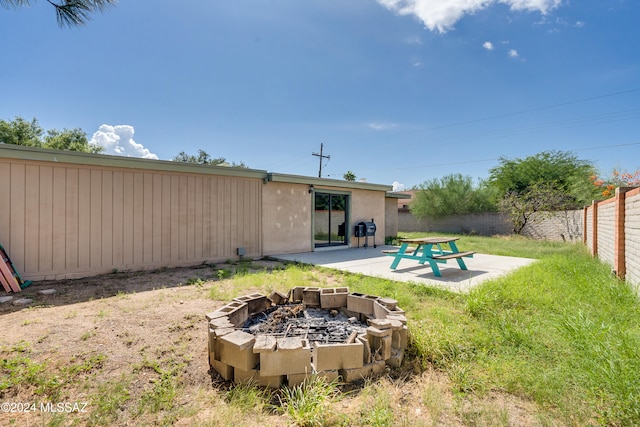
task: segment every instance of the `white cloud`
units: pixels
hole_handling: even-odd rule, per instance
[[[136,143],[133,138],[135,131],[133,126],[127,125],[118,125],[114,126],[103,124],[99,128],[93,135],[89,143],[94,145],[103,146],[105,154],[116,155],[130,157],[135,157],[158,160],[159,158],[156,154],[152,153],[141,144]]]
[[[574,25],[575,28],[581,28],[585,26],[585,22],[581,21],[576,21],[576,23]]]
[[[405,189],[405,185],[397,181],[394,181],[392,185],[393,189],[393,191],[402,191]]]
[[[378,131],[382,131],[392,129],[396,127],[396,123],[387,123],[373,122],[368,124],[368,127],[374,130]],[[419,66],[421,64],[417,63],[415,66]]]
[[[512,58],[516,58],[519,57],[518,51],[514,49],[510,49],[508,52],[508,56]]]
[[[489,7],[497,3],[507,4],[512,10],[536,11],[544,14],[560,5],[563,0],[376,0],[382,5],[388,9],[400,15],[413,15],[421,20],[429,30],[443,33],[453,28],[454,24],[466,14],[470,14]]]
[[[493,50],[494,48],[494,44],[488,41],[482,44],[483,48],[485,48],[487,50]]]

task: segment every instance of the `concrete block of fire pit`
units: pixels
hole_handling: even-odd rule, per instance
[[[255,343],[253,347],[253,352],[256,353],[272,352],[275,351],[277,342],[276,337],[267,335],[258,335],[256,339]]]
[[[405,315],[403,314],[388,314],[386,318],[389,320],[395,320],[399,321],[404,325],[408,324],[407,323],[407,319]]]
[[[231,333],[235,331],[235,328],[231,327],[226,327],[224,328],[217,328],[215,329],[211,328],[216,339],[217,338],[218,338]]]
[[[397,367],[396,368],[401,366],[404,355],[404,349],[392,349],[390,358],[385,362],[390,366],[393,367]]]
[[[215,342],[216,338],[215,334],[215,330],[210,328],[209,330],[208,339],[208,347],[209,361],[211,365],[211,360],[215,360]]]
[[[360,319],[360,313],[351,311],[349,310],[345,307],[341,307],[340,309],[339,307],[339,312],[343,314],[348,318],[353,318],[355,322],[357,320],[359,323]],[[348,299],[348,294],[347,297]]]
[[[338,370],[330,370],[328,371],[321,371],[314,374],[315,375],[320,379],[322,379],[328,383],[338,380],[338,379],[340,375]]]
[[[257,313],[261,313],[271,307],[271,301],[264,295],[257,293],[241,296],[233,299],[233,301],[242,302],[247,303],[248,307],[248,315],[250,316]]]
[[[229,317],[225,315],[225,316],[218,317],[213,319],[209,322],[210,328],[214,329],[225,328],[234,328],[235,326],[230,322]]]
[[[226,381],[233,381],[234,377],[234,368],[231,366],[219,361],[215,360],[211,360],[211,365],[216,372]]]
[[[220,317],[224,315],[228,316],[229,321],[236,327],[241,327],[245,322],[248,318],[249,314],[248,308],[248,304],[244,302],[236,301],[232,301],[219,309],[212,314],[216,317]],[[220,315],[216,314],[218,313],[223,313]],[[212,318],[208,320],[212,320]]]
[[[368,334],[367,338],[369,341],[374,360],[387,360],[391,355],[392,335],[382,336],[376,336]]]
[[[358,342],[361,342],[363,345],[363,363],[366,364],[370,363],[372,358],[371,349],[370,344],[365,334],[357,337]]]
[[[369,325],[380,330],[386,330],[390,329],[394,326],[393,325],[391,321],[383,318],[379,319],[375,318],[377,319],[369,319],[367,322]]]
[[[236,368],[234,371],[234,383],[237,384],[241,383],[254,384],[264,387],[278,388],[284,383],[286,379],[286,375],[277,376],[273,376],[269,377],[262,375],[260,371],[256,369],[248,371],[241,370]]]
[[[391,324],[391,326],[393,329],[395,331],[402,328],[404,325],[404,323],[399,320],[393,318],[395,316],[389,316],[392,318],[387,318],[386,320],[388,320]]]
[[[379,329],[373,326],[369,326],[366,330],[367,334],[373,337],[382,337],[391,336],[393,332],[392,328],[386,329]]]
[[[323,309],[328,309],[346,307],[347,305],[347,297],[349,293],[349,289],[346,287],[342,287],[338,288],[322,288],[320,291],[320,307]]]
[[[408,328],[404,324],[401,328],[393,330],[392,339],[392,347],[398,349],[406,349],[408,344]]]
[[[357,368],[345,369],[340,369],[339,372],[344,382],[348,383],[352,382],[359,381],[372,376],[372,365],[368,364]]]
[[[287,383],[288,387],[295,387],[299,386],[305,382],[311,376],[308,374],[289,374],[285,377],[287,377]]]
[[[382,345],[382,359],[386,361],[387,360],[391,357],[392,347],[392,338],[391,336],[381,337]]]
[[[350,344],[324,344],[314,343],[312,351],[312,358],[314,366],[317,371],[333,370],[357,368],[362,367],[364,363],[364,347],[361,342],[357,341]]]
[[[305,287],[303,291],[303,304],[308,307],[320,307],[320,288],[316,287]]]
[[[372,376],[377,376],[381,375],[385,372],[386,366],[386,365],[385,361],[376,361],[371,364],[372,372]]]
[[[231,327],[219,328],[215,328],[209,327],[209,341],[210,345],[211,355],[213,355],[216,360],[220,361],[220,346],[221,344],[219,338],[223,336],[231,333],[235,331],[235,329]]]
[[[309,348],[304,346],[300,337],[287,338],[277,339],[277,346],[276,351],[265,351],[259,353],[260,367],[260,374],[264,376],[272,376],[292,374],[309,374],[311,371],[311,353]]]
[[[259,362],[259,355],[253,353],[253,346],[255,342],[254,335],[241,331],[235,331],[218,338],[217,337],[218,344],[216,347],[216,354],[219,354],[219,360],[233,367],[247,371],[254,369]]]
[[[225,317],[227,317],[227,312],[216,310],[217,311],[207,313],[205,316],[208,322],[216,318]]]
[[[390,315],[397,315],[399,314],[404,315],[404,311],[396,307],[393,311],[378,301],[373,302],[374,317],[378,319],[386,319]]]
[[[301,303],[303,300],[303,292],[305,288],[306,287],[297,286],[295,287],[290,289],[289,294],[289,302],[294,303]]]
[[[282,305],[287,303],[289,298],[288,296],[280,292],[275,291],[274,290],[269,297],[273,304],[278,305]]]
[[[390,298],[383,297],[378,300],[378,302],[392,311],[395,311],[398,303],[397,300]]]
[[[347,309],[350,311],[370,316],[373,316],[374,312],[373,304],[379,297],[375,296],[362,294],[358,293],[352,293],[347,296]]]

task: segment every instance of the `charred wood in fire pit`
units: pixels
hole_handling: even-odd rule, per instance
[[[366,325],[335,310],[327,310],[315,308],[309,308],[305,310],[302,304],[281,306],[263,313],[248,320],[244,326],[244,330],[255,335],[266,334],[282,337],[300,337],[311,343],[315,342],[322,343],[353,343],[357,335],[366,332]]]

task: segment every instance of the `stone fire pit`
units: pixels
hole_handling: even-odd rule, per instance
[[[235,382],[252,381],[264,387],[297,386],[313,374],[324,377],[330,381],[340,377],[346,383],[382,374],[386,366],[397,367],[401,364],[407,344],[406,316],[393,299],[349,292],[348,288],[293,287],[286,295],[275,291],[268,297],[261,294],[251,294],[236,298],[221,308],[206,315],[209,325],[209,365],[226,380]]]

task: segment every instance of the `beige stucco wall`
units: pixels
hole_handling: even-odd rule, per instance
[[[277,182],[268,182],[263,187],[263,252],[265,256],[287,253],[309,252],[314,250],[313,233],[314,192],[331,192],[348,195],[350,199],[350,213],[346,237],[350,246],[357,246],[357,239],[353,238],[354,225],[362,221],[369,222],[373,217],[377,226],[376,235],[376,244],[384,245],[386,214],[385,191],[380,191],[316,185],[313,191],[309,193],[309,185],[304,184]],[[361,246],[365,241],[360,241]]]
[[[268,182],[262,186],[263,209],[262,213],[263,235],[263,254],[267,256],[276,254],[309,252],[313,250],[313,245],[311,229],[312,219],[313,193],[309,193],[309,186],[304,184],[276,182]]]
[[[8,251],[13,262],[24,279],[38,280],[88,276],[116,270],[138,270],[209,262],[234,258],[238,247],[245,247],[247,256],[261,256],[261,179],[167,172],[141,169],[89,166],[59,162],[50,162],[0,158],[0,201],[0,241]]]
[[[362,221],[369,222],[373,219],[376,225],[376,244],[383,245],[386,234],[385,224],[386,212],[385,192],[366,190],[352,190],[352,203],[351,220],[349,233],[353,236],[353,231],[354,225]],[[351,246],[358,245],[351,238]]]
[[[385,232],[384,237],[390,236],[394,237],[398,235],[398,199],[394,198],[385,198]]]

